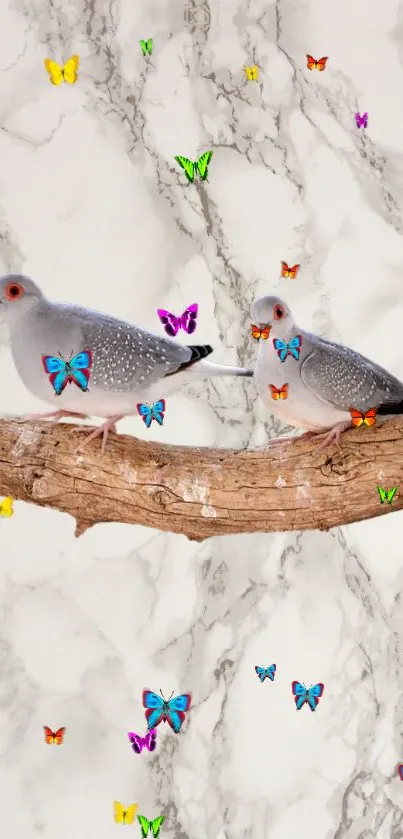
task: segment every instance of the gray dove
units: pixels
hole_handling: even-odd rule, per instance
[[[353,350],[304,331],[297,326],[286,303],[276,296],[264,296],[254,303],[251,312],[252,323],[261,329],[269,327],[269,338],[259,340],[259,352],[255,375],[259,393],[267,409],[285,423],[306,430],[305,437],[316,436],[323,438],[320,448],[324,447],[334,440],[339,444],[340,434],[351,425],[351,408],[363,413],[372,408],[377,408],[377,415],[391,415],[403,413],[403,383],[376,364]],[[280,390],[284,385],[288,385],[287,398],[274,398],[270,385]]]
[[[10,274],[0,278],[0,315],[6,322],[9,329],[12,355],[18,374],[27,388],[37,397],[53,404],[57,409],[50,413],[30,415],[29,419],[51,418],[56,421],[67,416],[86,418],[90,416],[106,418],[105,422],[96,428],[78,448],[82,448],[92,439],[103,433],[102,451],[104,451],[109,430],[116,431],[115,424],[124,417],[135,413],[137,402],[152,402],[163,398],[189,380],[221,375],[253,376],[252,370],[215,364],[204,359],[213,351],[210,345],[184,346],[168,338],[158,336],[129,323],[82,307],[50,302],[32,280],[22,274]],[[60,395],[56,394],[43,365],[42,356],[61,356],[66,361],[85,350],[91,350],[93,361],[87,390],[83,390],[73,382],[68,384]]]

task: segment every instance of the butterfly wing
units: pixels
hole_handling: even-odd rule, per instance
[[[151,38],[146,41],[146,50],[150,56],[152,54],[153,40],[152,38]]]
[[[63,371],[63,373],[66,369],[66,362],[61,358],[51,356],[41,355],[42,363],[45,371],[48,375]]]
[[[292,692],[294,696],[297,711],[301,709],[304,703],[308,701],[308,692],[304,684],[297,681],[292,681]]]
[[[294,359],[298,360],[299,358],[301,348],[302,344],[302,335],[294,336],[290,341],[288,345],[288,350]]]
[[[383,504],[387,499],[387,491],[386,491],[382,488],[379,486],[377,486],[377,488],[380,498],[380,503]]]
[[[376,422],[376,418],[377,410],[376,408],[370,408],[365,414],[363,418],[364,423],[369,427],[370,427],[374,426]]]
[[[83,391],[88,391],[88,384],[90,376],[90,370],[92,366],[93,360],[92,352],[89,350],[85,350],[73,357],[69,363],[71,377],[75,384]]]
[[[403,780],[403,764],[398,764],[397,768],[400,779]]]
[[[152,420],[152,408],[145,403],[137,403],[136,407],[139,414],[143,420],[147,428],[149,428],[151,424]]]
[[[129,805],[124,812],[124,824],[133,824],[138,808],[138,804],[136,803],[132,803],[134,804]]]
[[[368,112],[364,112],[364,113],[361,118],[363,127],[366,128],[368,124]]]
[[[145,689],[142,695],[142,704],[146,709],[145,714],[148,726],[148,730],[154,729],[158,725],[159,725],[165,715],[165,704],[163,699],[153,692]]]
[[[213,151],[207,151],[201,155],[196,164],[197,169],[199,173],[200,177],[203,181],[206,180],[208,173],[208,167],[213,154]]]
[[[143,742],[146,747],[150,752],[155,750],[156,748],[157,732],[152,729],[147,732],[147,733],[144,739],[143,737]]]
[[[327,56],[320,58],[316,63],[316,69],[319,71],[324,71],[328,58]]]
[[[139,735],[134,732],[128,732],[128,737],[130,741],[133,750],[136,754],[140,754],[142,751],[145,744],[146,746],[146,740]]]
[[[74,84],[76,81],[78,76],[77,71],[79,64],[80,59],[78,55],[73,55],[68,59],[63,68],[63,76],[65,81],[70,84]]]
[[[176,336],[180,328],[181,323],[181,319],[176,316],[168,311],[163,309],[157,309],[157,313],[161,322],[164,326],[165,331],[169,336],[174,337]]]
[[[152,413],[152,419],[156,420],[159,425],[163,425],[165,409],[165,404],[166,406],[165,400],[161,399],[153,404],[151,411]]]
[[[284,383],[279,392],[280,396],[279,397],[280,399],[284,399],[288,398],[288,393],[289,387],[288,383]]]
[[[60,65],[53,61],[49,59],[44,59],[44,64],[45,68],[49,75],[49,80],[53,85],[58,86],[62,83],[64,78],[63,69]]]
[[[197,324],[196,322],[198,311],[198,304],[196,303],[190,305],[183,313],[180,318],[180,325],[184,331],[188,334],[192,334],[196,329]]]
[[[259,666],[255,666],[255,671],[257,674],[261,682],[263,682],[266,677],[266,672],[265,668]]]
[[[245,73],[247,77],[248,80],[252,80],[253,78],[252,68],[251,67],[245,66]]]
[[[283,277],[289,277],[290,273],[290,269],[291,270],[287,263],[283,261],[281,261],[281,273]]]
[[[152,820],[151,825],[152,832],[155,839],[159,839],[158,838],[160,832],[160,829],[165,817],[163,816],[159,816]]]
[[[43,726],[45,741],[48,744],[53,744],[54,742],[55,733],[52,730],[52,729],[47,726]]]
[[[320,699],[323,694],[324,688],[324,683],[319,683],[312,686],[308,689],[307,694],[307,698],[308,704],[311,710],[311,711],[315,711]]]
[[[350,411],[352,425],[355,427],[359,427],[363,424],[364,420],[364,417],[362,413],[356,409],[352,408]]]
[[[356,125],[359,129],[362,125],[362,119],[361,115],[357,112],[355,114]]]
[[[166,718],[169,724],[176,734],[179,732],[185,718],[185,711],[189,710],[191,702],[191,694],[184,694],[177,697],[174,697],[166,703]]]
[[[395,494],[396,494],[397,490],[397,487],[393,487],[390,491],[387,492],[387,500],[388,504],[391,504]]]
[[[294,279],[296,277],[300,267],[300,264],[296,264],[289,269],[289,274],[288,276],[292,279]]]
[[[306,54],[307,64],[308,70],[309,68],[311,70],[316,69],[317,64],[316,60],[311,56],[312,55]]]
[[[266,674],[271,681],[274,681],[276,669],[276,664],[273,664],[266,668]]]
[[[184,170],[187,178],[189,182],[193,182],[195,175],[195,164],[188,159],[182,156],[178,155],[179,156],[175,156],[175,159]]]
[[[63,744],[64,738],[64,736],[66,729],[65,727],[60,727],[53,735],[55,745],[59,745]]]
[[[259,340],[261,336],[261,332],[260,328],[255,325],[256,324],[251,324],[251,328],[252,336],[255,340]]]
[[[139,41],[142,51],[144,57],[145,56],[147,51],[147,43],[145,40],[141,39]]]
[[[4,498],[0,505],[0,517],[10,517],[14,514],[13,505],[13,498],[9,496]]]
[[[280,391],[277,387],[272,384],[269,385],[271,392],[272,398],[275,400],[279,400],[280,398]]]
[[[146,817],[142,815],[137,815],[137,819],[139,822],[141,827],[141,831],[143,839],[146,839],[147,836],[150,828],[151,827],[151,823]]]
[[[273,339],[273,345],[279,357],[281,362],[284,362],[288,354],[288,344],[281,339]]]

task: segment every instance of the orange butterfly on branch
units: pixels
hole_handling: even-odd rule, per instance
[[[43,726],[45,737],[45,742],[48,744],[61,745],[64,741],[64,735],[66,730],[65,726],[60,728],[55,732],[47,726]]]
[[[307,63],[307,67],[311,70],[315,69],[319,71],[324,71],[328,58],[327,56],[316,60],[310,55],[306,53]]]
[[[377,409],[373,408],[369,409],[365,414],[357,410],[352,408],[350,410],[352,426],[359,427],[364,424],[370,427],[374,426],[376,422]]]
[[[268,340],[270,333],[271,329],[270,325],[266,326],[262,329],[253,324],[251,326],[252,335],[255,340]]]
[[[281,261],[281,270],[282,276],[288,278],[295,279],[300,268],[300,264],[295,264],[294,266],[290,267],[285,261]]]
[[[271,392],[272,398],[275,400],[286,399],[288,396],[288,392],[289,386],[286,382],[280,389],[272,384],[269,385]]]

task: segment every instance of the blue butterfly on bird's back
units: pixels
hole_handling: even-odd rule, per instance
[[[148,429],[154,419],[159,425],[163,426],[164,416],[166,405],[165,400],[161,399],[150,406],[145,403],[138,403],[136,407],[139,414],[143,420]]]
[[[42,364],[45,371],[49,376],[50,383],[54,389],[56,396],[59,396],[63,391],[68,383],[72,382],[84,392],[88,391],[88,385],[91,369],[93,362],[93,356],[91,350],[86,349],[71,358],[67,362],[59,352],[60,358],[54,356],[42,355]]]
[[[179,732],[185,717],[185,713],[190,709],[192,695],[188,693],[165,700],[161,692],[161,697],[148,689],[144,689],[142,696],[142,704],[146,709],[145,714],[148,726],[148,730],[154,729],[163,721],[168,723],[176,734]]]
[[[285,362],[286,358],[290,355],[296,360],[299,360],[299,357],[302,344],[302,335],[297,335],[291,339],[288,343],[281,339],[273,339],[273,345],[279,357],[281,362]]]
[[[311,711],[315,711],[321,697],[322,697],[324,690],[324,683],[318,683],[307,689],[303,683],[296,681],[292,681],[292,690],[297,710],[301,709],[306,702],[310,706]]]
[[[272,681],[274,681],[276,670],[276,664],[273,664],[266,668],[258,666],[254,668],[261,682],[268,678]]]

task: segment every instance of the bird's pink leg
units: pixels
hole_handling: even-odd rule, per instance
[[[315,435],[317,439],[323,438],[321,443],[317,448],[317,450],[321,450],[327,447],[334,439],[337,447],[339,447],[340,443],[340,439],[341,433],[351,426],[351,420],[350,420],[337,423],[333,428],[326,432],[321,432]]]
[[[53,412],[37,413],[31,414],[24,416],[24,419],[32,421],[44,419],[50,419],[55,422],[64,417],[70,417],[86,419],[87,415],[79,413],[62,410],[58,410]]]
[[[86,438],[76,449],[75,453],[83,450],[88,443],[93,439],[94,439],[102,433],[103,436],[101,448],[101,453],[104,453],[109,431],[116,433],[116,423],[125,417],[123,415],[116,415],[111,417],[99,426],[90,434]],[[86,430],[89,426],[81,426],[72,430],[79,431]]]

